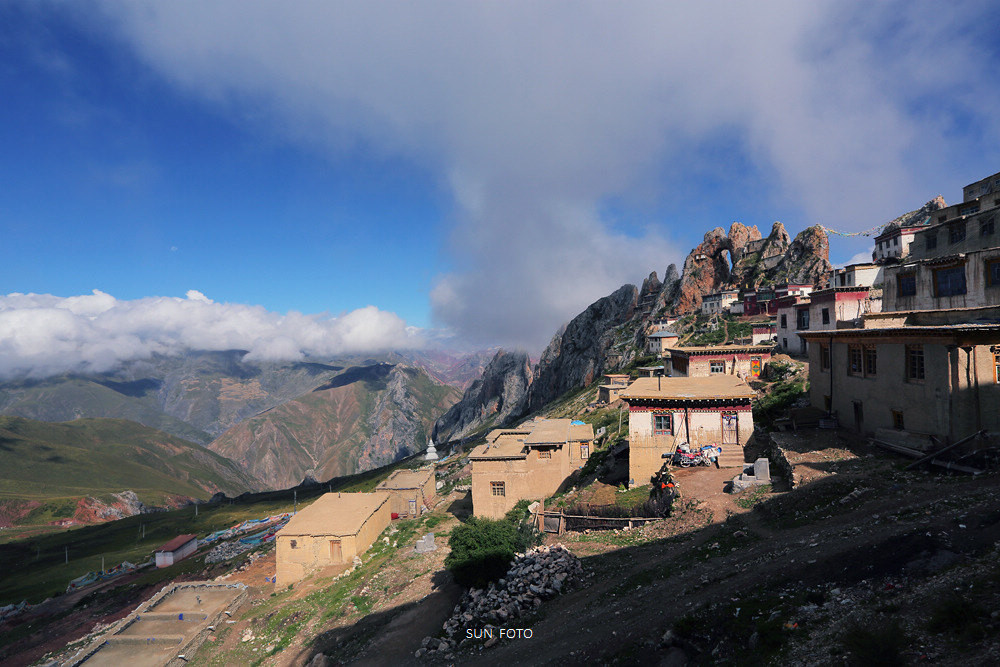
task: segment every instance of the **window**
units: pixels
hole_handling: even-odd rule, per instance
[[[798,330],[805,330],[809,329],[809,311],[806,309],[801,309],[797,311],[797,326]]]
[[[786,314],[782,314],[780,318],[780,325],[782,329],[788,328],[787,327],[787,316]]]
[[[979,212],[980,209],[979,202],[965,206],[961,207],[957,210],[957,215],[961,216],[970,215]]]
[[[980,222],[980,232],[981,236],[989,236],[994,234],[995,230],[995,221],[992,216]]]
[[[654,435],[672,435],[672,414],[659,414],[653,416]]]
[[[821,318],[823,324],[830,324],[829,308],[823,308],[821,312]]]
[[[960,265],[938,269],[934,271],[934,277],[936,296],[941,297],[966,294],[966,286],[964,265]]]
[[[995,346],[992,350],[994,360],[995,382],[1000,384],[1000,350]]]
[[[964,222],[950,225],[948,231],[949,243],[954,244],[964,241],[966,237],[966,226]]]
[[[986,261],[986,286],[1000,286],[1000,258],[996,259]]]
[[[936,232],[931,232],[925,235],[925,244],[926,250],[932,250],[936,248],[937,244],[937,236]]]
[[[580,455],[581,459],[585,460],[589,458],[589,444],[581,444],[580,449]]]
[[[505,482],[501,481],[492,481],[491,485],[492,496],[505,497]]]
[[[725,373],[725,362],[721,360],[717,361],[710,361],[710,373],[715,374]]]
[[[861,376],[863,375],[863,357],[861,344],[852,344],[848,346],[848,372],[850,375]]]
[[[915,381],[923,381],[925,376],[923,345],[906,345],[906,376],[908,380]]]
[[[539,459],[552,459],[552,454],[551,450],[543,449],[539,449]]]
[[[788,347],[788,341],[787,337],[782,339],[783,343],[783,348],[787,349]]]
[[[830,352],[830,346],[826,344],[820,344],[820,352],[821,370],[829,370],[831,365]]]
[[[898,246],[899,244],[899,238],[898,236],[893,239],[893,244],[894,246]]]
[[[875,345],[864,345],[864,373],[866,377],[876,376],[877,367],[877,357]]]
[[[916,295],[916,273],[906,273],[897,275],[897,292],[899,297],[912,296]]]
[[[893,428],[897,430],[904,430],[904,426],[903,413],[900,411],[892,410],[892,416]]]

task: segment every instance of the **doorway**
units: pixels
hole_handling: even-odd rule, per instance
[[[722,412],[722,445],[733,445],[738,444],[738,413],[734,412]]]
[[[331,560],[335,563],[339,563],[343,561],[342,551],[341,546],[341,540],[329,540],[330,548],[330,552]]]

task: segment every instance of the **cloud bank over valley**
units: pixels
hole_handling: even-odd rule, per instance
[[[11,294],[0,297],[0,378],[23,377],[39,378],[69,372],[106,372],[115,369],[120,363],[160,355],[178,354],[188,350],[248,350],[246,360],[281,361],[419,347],[425,342],[420,332],[411,328],[397,315],[369,306],[336,316],[295,313],[278,314],[257,306],[215,302],[193,289],[184,297],[152,297],[125,301],[95,289],[91,295],[67,297],[39,294]]]

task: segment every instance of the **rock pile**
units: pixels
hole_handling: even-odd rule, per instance
[[[231,559],[251,549],[252,547],[237,540],[221,543],[212,549],[205,555],[205,563],[216,563]]]
[[[452,616],[444,624],[445,639],[426,637],[415,654],[417,658],[439,656],[447,658],[455,647],[467,640],[465,629],[493,629],[541,606],[543,600],[551,598],[563,591],[570,582],[581,577],[583,570],[579,559],[561,545],[537,547],[517,556],[505,576],[486,590],[472,589],[464,593]]]

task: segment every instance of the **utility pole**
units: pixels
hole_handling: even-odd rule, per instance
[[[297,490],[293,490],[293,513],[297,513]]]

